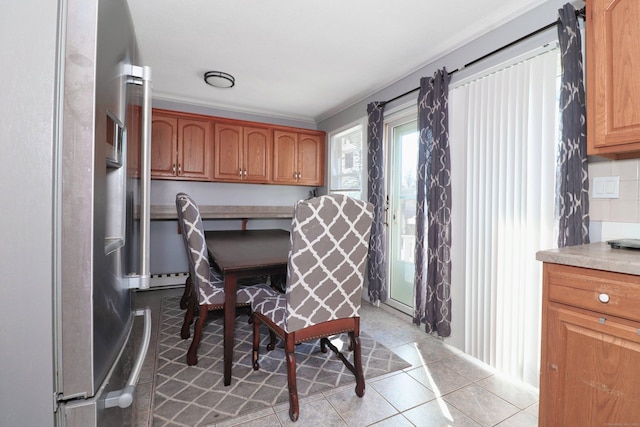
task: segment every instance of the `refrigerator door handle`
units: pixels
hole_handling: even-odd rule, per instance
[[[139,274],[127,277],[127,287],[130,289],[148,289],[150,286],[150,221],[151,149],[152,131],[151,133],[152,119],[152,75],[150,66],[131,66],[130,75],[135,79],[134,82],[138,84],[142,84],[143,94],[142,104],[141,149],[141,169],[140,176],[141,180],[140,211],[140,269]]]
[[[151,308],[138,309],[134,312],[135,316],[144,316],[144,324],[143,335],[138,354],[135,363],[124,389],[108,392],[105,400],[105,408],[117,407],[126,408],[132,404],[136,386],[145,359],[149,348],[151,335]]]

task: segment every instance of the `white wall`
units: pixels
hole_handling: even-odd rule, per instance
[[[54,101],[58,2],[49,0],[7,3],[0,16],[0,52],[3,62],[0,72],[0,98],[2,155],[0,153],[0,193],[4,196],[0,210],[2,243],[0,243],[0,272],[2,279],[0,289],[0,426],[53,426],[53,342],[52,338],[53,258],[53,205]]]
[[[548,0],[529,12],[511,21],[505,23],[470,42],[450,52],[445,52],[441,57],[379,91],[355,103],[342,111],[321,120],[318,124],[318,129],[329,132],[366,117],[366,107],[368,103],[376,101],[383,101],[391,99],[413,89],[417,88],[421,77],[432,76],[436,70],[445,67],[449,71],[460,69],[465,65],[528,34],[556,21],[558,16],[557,11],[568,2],[572,3],[577,10],[585,5],[583,0]],[[386,105],[386,110],[391,109],[408,101],[417,99],[417,91]],[[425,40],[425,44],[430,41]],[[381,55],[381,60],[385,58]]]

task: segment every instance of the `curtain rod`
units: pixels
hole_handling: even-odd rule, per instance
[[[459,68],[448,73],[450,76],[491,56],[516,44],[551,28],[557,25],[559,19],[538,29],[522,37],[490,52],[466,64],[461,68]],[[420,90],[420,87],[417,87],[388,100],[383,102],[383,105],[394,101],[412,93]],[[585,20],[586,12],[586,6],[580,9],[575,11],[576,16]]]

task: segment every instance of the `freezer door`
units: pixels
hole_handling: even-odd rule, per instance
[[[135,322],[142,322],[141,328],[136,324],[136,331],[142,330],[142,334],[130,334],[126,342],[101,386],[93,397],[89,399],[82,399],[64,403],[58,413],[57,425],[66,427],[109,426],[130,426],[135,425],[135,411],[139,410],[135,405],[131,405],[136,384],[147,352],[151,329],[151,316],[149,308],[135,312],[142,317]],[[138,344],[138,354],[134,356],[134,348]]]

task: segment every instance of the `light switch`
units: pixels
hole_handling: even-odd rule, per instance
[[[593,177],[593,183],[592,196],[593,198],[610,199],[615,199],[619,198],[619,176],[613,177]]]

